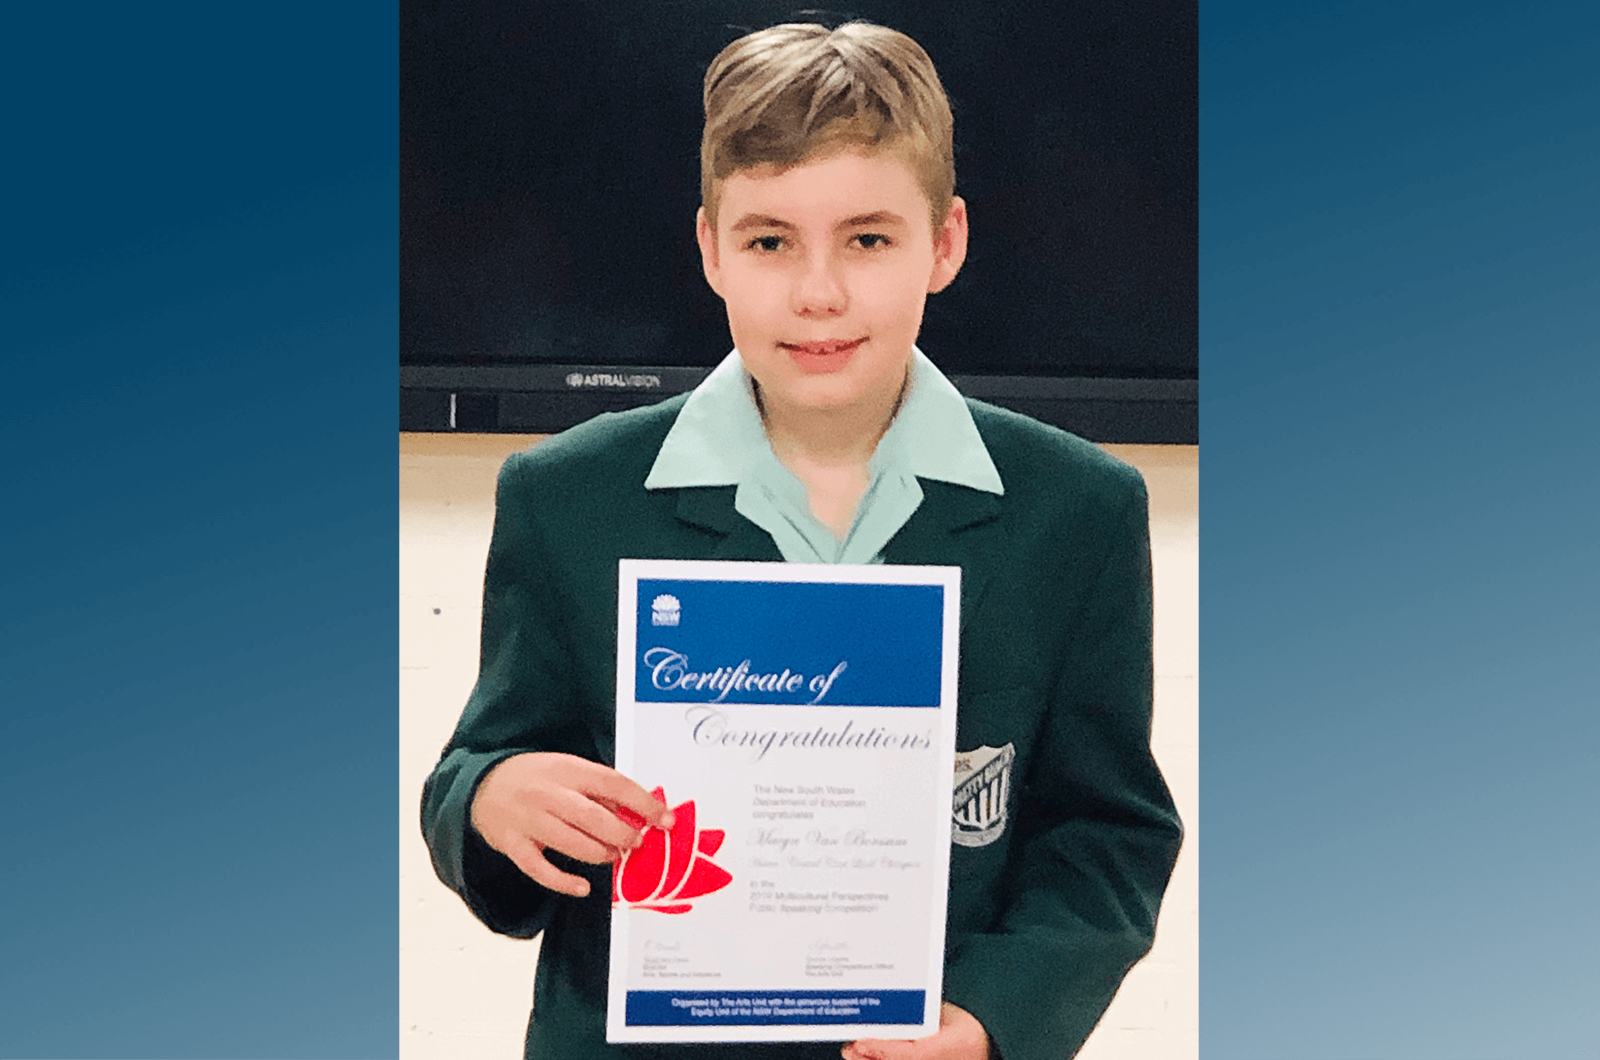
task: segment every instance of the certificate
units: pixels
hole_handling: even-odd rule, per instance
[[[844,1041],[861,1037],[916,1038],[937,1031],[941,997],[956,715],[959,567],[621,560],[617,676],[616,766],[674,808],[671,832],[652,828],[614,871],[607,1027],[610,1042]]]

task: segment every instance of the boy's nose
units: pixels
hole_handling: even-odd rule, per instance
[[[791,294],[792,308],[800,316],[824,316],[839,315],[845,311],[848,301],[844,285],[834,262],[827,258],[819,256],[807,259],[795,281]]]

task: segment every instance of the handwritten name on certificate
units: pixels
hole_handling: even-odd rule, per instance
[[[846,1041],[861,1037],[916,1038],[937,1031],[941,996],[954,756],[960,570],[954,567],[824,566],[777,563],[622,560],[620,567],[615,765],[674,808],[672,830],[651,829],[614,872],[607,1029],[610,1042]]]

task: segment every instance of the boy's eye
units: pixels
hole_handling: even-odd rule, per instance
[[[755,237],[747,244],[748,248],[768,252],[775,252],[782,248],[784,237],[776,235],[764,235]]]
[[[856,242],[865,249],[873,249],[889,245],[889,240],[887,236],[880,233],[860,233],[854,237]]]

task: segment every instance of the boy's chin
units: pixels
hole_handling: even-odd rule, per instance
[[[859,411],[863,412],[884,410],[893,405],[898,394],[898,388],[880,391],[862,387],[859,382],[840,377],[810,376],[796,381],[772,396],[793,414],[831,415]]]

